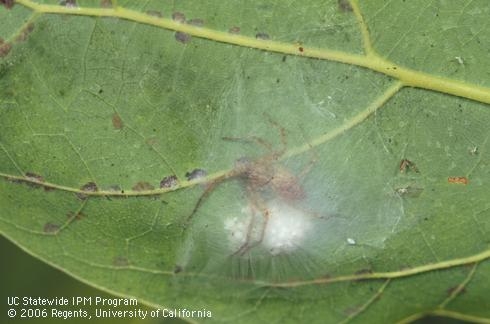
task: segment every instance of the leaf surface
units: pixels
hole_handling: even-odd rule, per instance
[[[490,49],[489,2],[484,0],[446,3],[365,1],[214,2],[186,1],[79,1],[75,8],[52,1],[19,0],[11,9],[0,8],[0,56],[0,232],[38,258],[90,284],[122,296],[132,296],[152,306],[212,311],[213,321],[255,322],[407,322],[429,314],[480,322],[490,322],[490,261],[489,140],[490,66],[487,62]]]

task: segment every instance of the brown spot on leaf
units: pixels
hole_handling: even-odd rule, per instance
[[[76,214],[73,212],[69,211],[66,215],[68,219],[79,220],[80,220],[85,217],[85,216],[86,215],[81,212],[76,213]]]
[[[162,18],[163,16],[161,11],[153,10],[149,10],[145,12],[149,15],[155,17]]]
[[[239,34],[241,30],[240,27],[236,26],[234,26],[229,29],[229,33],[234,34]]]
[[[49,234],[53,234],[59,231],[60,227],[61,226],[48,222],[44,225],[43,230],[44,232]]]
[[[47,192],[55,190],[55,188],[54,187],[44,186],[43,187],[45,192]]]
[[[7,56],[10,51],[12,47],[13,46],[9,43],[1,43],[0,46],[0,58]]]
[[[76,0],[63,0],[59,2],[60,5],[65,6],[71,8],[76,8],[77,6]]]
[[[190,25],[196,26],[198,27],[202,27],[204,24],[204,20],[199,18],[196,18],[189,20],[186,22]]]
[[[182,32],[181,33],[180,31],[175,33],[175,39],[180,42],[184,44],[186,44],[190,42],[192,38],[193,37],[189,34]]]
[[[27,172],[26,171],[25,176],[29,181],[44,182],[44,178],[42,176],[32,172]]]
[[[80,190],[84,192],[94,192],[98,191],[98,189],[97,185],[93,182],[88,182],[81,187]],[[79,199],[83,200],[87,198],[89,196],[83,193],[78,193],[76,194]]]
[[[462,184],[467,185],[469,182],[468,178],[464,177],[465,176],[462,176],[458,177],[448,177],[448,183],[457,184]]]
[[[267,40],[271,39],[270,38],[270,37],[267,33],[261,32],[260,32],[256,34],[256,39]]]
[[[26,181],[19,180],[18,182],[20,183],[24,182],[25,183],[29,186],[31,187],[38,188],[41,186],[45,189],[45,191],[51,190],[52,188],[44,186],[38,183],[40,183],[44,182],[44,178],[41,176],[35,173],[31,172],[26,172],[25,175]]]
[[[100,3],[100,7],[105,8],[111,8],[113,7],[112,0],[101,0]]]
[[[405,173],[410,170],[415,172],[418,173],[420,172],[415,164],[415,163],[407,159],[402,159],[399,166],[400,173]]]
[[[355,272],[355,275],[358,276],[362,276],[370,274],[371,274],[374,272],[370,269],[362,269],[360,270]],[[362,281],[364,279],[358,279],[358,281]]]
[[[146,191],[153,190],[154,188],[154,186],[153,186],[147,182],[141,181],[140,181],[132,187],[132,190],[135,191]]]
[[[194,169],[193,171],[189,172],[188,171],[185,175],[187,179],[187,180],[191,181],[192,180],[201,178],[206,176],[207,174],[207,172],[205,170],[201,169]]]
[[[340,11],[345,12],[352,12],[353,10],[353,9],[350,4],[348,0],[338,0],[338,6]]]
[[[454,294],[458,295],[463,294],[466,292],[466,288],[458,285],[457,286],[449,287],[451,288],[447,289],[447,294],[448,296],[452,296]]]
[[[160,188],[171,188],[176,186],[177,184],[178,186],[178,180],[176,176],[174,175],[170,175],[172,176],[167,176],[162,179],[160,183]]]
[[[5,9],[10,9],[12,8],[14,4],[14,0],[0,0],[0,4],[2,4],[7,8]]]
[[[114,128],[119,130],[123,128],[123,122],[121,118],[118,113],[114,113],[112,117],[112,123]]]
[[[16,38],[16,41],[21,42],[27,40],[27,39],[29,35],[34,29],[34,24],[32,23],[30,23],[24,27]]]
[[[184,23],[185,23],[186,19],[185,15],[183,13],[179,12],[174,12],[172,15],[172,19],[177,22]]]
[[[183,271],[183,267],[179,265],[176,265],[174,268],[174,274],[177,274]]]
[[[23,180],[18,179],[11,177],[7,177],[7,181],[9,181],[9,182],[18,184],[21,183],[25,183],[25,181]]]
[[[122,256],[118,256],[114,258],[113,262],[112,262],[114,266],[119,267],[125,267],[129,265],[129,263],[128,259]]]

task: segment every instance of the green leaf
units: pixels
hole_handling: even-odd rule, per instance
[[[0,233],[36,257],[94,286],[156,307],[211,311],[213,321],[255,322],[409,322],[429,314],[477,322],[490,322],[490,254],[490,132],[490,67],[487,63],[490,50],[489,4],[487,0],[429,4],[425,1],[298,1],[294,2],[192,1],[85,1],[71,2],[18,0],[12,8],[0,8],[0,207]],[[208,318],[191,318],[200,323]]]

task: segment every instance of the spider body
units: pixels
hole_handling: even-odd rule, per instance
[[[270,143],[256,136],[252,136],[248,138],[237,138],[225,137],[224,140],[239,141],[251,141],[264,147],[270,152],[253,160],[246,157],[242,157],[235,161],[234,167],[230,171],[208,183],[204,192],[198,200],[186,222],[184,227],[187,227],[195,213],[215,188],[219,184],[227,180],[236,179],[240,180],[243,184],[250,209],[253,215],[247,233],[245,243],[231,255],[242,255],[251,248],[261,243],[270,217],[274,217],[268,207],[268,201],[279,199],[279,201],[292,205],[305,199],[306,195],[305,191],[300,182],[301,177],[310,170],[311,163],[307,168],[297,175],[293,174],[289,169],[280,164],[279,160],[284,155],[286,148],[286,135],[285,129],[268,117],[270,123],[279,130],[282,147],[275,151]],[[260,227],[259,231],[260,233],[259,237],[253,240],[254,227]],[[253,219],[257,215],[263,216],[263,223]]]
[[[277,163],[277,157],[273,154],[251,162],[248,158],[241,158],[235,162],[235,166],[232,172],[244,181],[246,185],[247,191],[269,191],[274,195],[276,195],[287,202],[294,202],[303,200],[306,196],[304,189],[300,183],[298,177],[293,174],[290,170]]]

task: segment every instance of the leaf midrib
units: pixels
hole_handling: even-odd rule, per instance
[[[357,2],[353,1],[351,3],[361,28],[366,55],[351,54],[347,52],[306,46],[269,40],[262,40],[247,36],[232,34],[207,28],[180,23],[167,18],[156,17],[122,7],[106,8],[87,8],[81,7],[73,8],[57,5],[38,4],[30,0],[17,0],[16,3],[23,5],[39,13],[45,13],[105,17],[111,17],[159,27],[169,30],[186,33],[196,37],[229,44],[263,50],[278,53],[325,60],[354,65],[375,71],[397,79],[405,86],[413,87],[430,90],[473,100],[484,103],[490,104],[490,88],[457,80],[433,75],[405,67],[384,58],[371,46],[368,29],[363,20]]]

